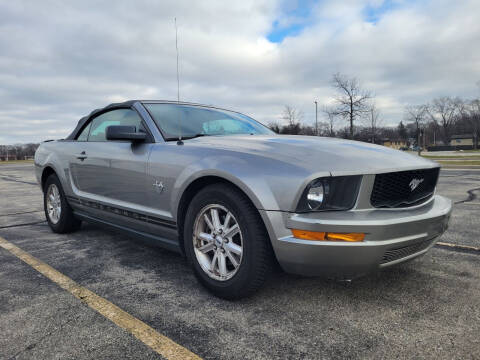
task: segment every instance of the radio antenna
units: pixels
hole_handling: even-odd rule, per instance
[[[176,67],[177,85],[177,101],[178,103],[180,98],[179,91],[179,61],[178,42],[178,34],[176,18],[175,16],[174,20],[175,24],[175,28],[176,42],[175,41],[176,47]]]
[[[177,86],[177,103],[181,102],[180,101],[179,80],[179,61],[178,40],[178,34],[176,18],[175,16],[174,21],[175,27],[175,31],[176,39],[175,37],[176,53],[176,66]],[[179,138],[177,142],[177,145],[183,145],[182,136],[181,117],[179,112],[178,122],[179,120]]]

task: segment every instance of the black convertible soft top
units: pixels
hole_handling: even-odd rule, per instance
[[[89,115],[83,117],[78,121],[77,125],[73,131],[65,140],[74,140],[75,138],[78,134],[83,128],[85,124],[91,117],[103,112],[116,108],[129,108],[136,102],[140,100],[130,100],[125,102],[117,103],[113,103],[106,106],[105,107],[93,110]]]
[[[191,102],[180,101],[164,100],[128,100],[128,101],[117,103],[113,103],[101,108],[93,110],[89,115],[83,117],[78,121],[77,125],[71,134],[63,140],[74,140],[83,128],[86,122],[94,116],[112,109],[119,108],[129,108],[133,106],[136,102],[143,103],[165,103],[198,106],[234,112],[244,115],[242,113],[232,110],[230,110],[215,106]]]

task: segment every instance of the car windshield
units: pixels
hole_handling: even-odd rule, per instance
[[[145,106],[162,132],[166,140],[171,140],[178,139],[180,135],[184,138],[190,138],[200,136],[225,135],[247,134],[256,135],[271,135],[273,132],[261,124],[249,117],[235,112],[198,106],[189,105],[173,104],[148,103],[143,105]]]

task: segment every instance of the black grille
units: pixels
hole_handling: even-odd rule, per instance
[[[429,199],[433,195],[439,174],[439,168],[433,168],[431,169],[426,169],[388,173],[376,175],[371,196],[371,203],[374,207],[383,208],[395,208],[412,206],[423,202]],[[414,187],[415,183],[418,186]]]
[[[381,264],[383,264],[404,258],[408,256],[422,251],[423,250],[427,249],[433,240],[427,240],[415,244],[403,247],[397,249],[393,249],[386,251],[382,259]]]

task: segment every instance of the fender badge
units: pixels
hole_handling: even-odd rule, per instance
[[[153,184],[154,187],[156,192],[158,193],[162,193],[164,189],[164,185],[163,182],[156,180]]]

